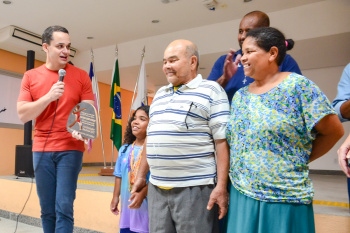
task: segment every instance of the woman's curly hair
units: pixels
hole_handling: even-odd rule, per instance
[[[146,106],[142,106],[136,109],[133,113],[127,125],[124,136],[123,145],[126,144],[132,144],[136,139],[136,138],[132,133],[131,123],[134,119],[135,115],[138,110],[143,110],[147,115],[149,118],[149,107],[147,104]]]

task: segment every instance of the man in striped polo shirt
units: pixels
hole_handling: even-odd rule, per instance
[[[220,85],[212,81],[203,80],[201,75],[197,74],[199,57],[197,48],[195,44],[186,40],[175,40],[165,49],[163,63],[163,70],[170,84],[161,88],[156,94],[150,108],[150,119],[147,132],[147,144],[146,148],[147,160],[143,157],[137,179],[133,188],[133,193],[146,185],[146,176],[149,169],[151,173],[148,185],[148,196],[150,227],[150,232],[154,233],[183,232],[218,232],[218,221],[227,213],[228,197],[226,188],[227,184],[229,161],[229,149],[226,139],[225,129],[229,116],[229,105],[226,93]]]

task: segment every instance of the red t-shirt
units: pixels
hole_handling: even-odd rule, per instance
[[[65,67],[66,73],[64,78],[65,88],[63,95],[59,99],[54,123],[45,147],[45,151],[59,151],[74,150],[85,151],[84,142],[74,139],[71,134],[67,131],[66,126],[70,111],[79,103],[83,100],[94,100],[92,89],[91,81],[87,73],[83,70],[69,64]],[[21,86],[18,102],[23,101],[27,101],[31,102],[37,100],[49,92],[53,84],[57,82],[59,77],[58,72],[49,70],[45,65],[45,64],[37,68],[27,71],[24,75]],[[33,151],[43,151],[44,144],[52,124],[57,101],[52,101],[47,107],[36,119],[35,124],[35,129],[33,147]]]

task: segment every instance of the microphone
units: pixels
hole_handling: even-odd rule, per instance
[[[60,69],[58,73],[59,73],[59,81],[63,82],[64,76],[66,75],[66,71],[64,69]]]
[[[59,81],[63,82],[64,76],[66,75],[66,71],[64,69],[60,69],[58,72],[59,76]],[[60,99],[57,99],[57,105],[59,100]]]

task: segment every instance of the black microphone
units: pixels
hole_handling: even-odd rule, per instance
[[[58,71],[59,75],[59,81],[63,82],[64,76],[66,75],[66,71],[63,69],[61,69]],[[57,99],[57,105],[59,100],[60,99]]]
[[[58,73],[59,73],[59,81],[63,82],[64,76],[66,75],[66,71],[64,69],[60,69]]]

